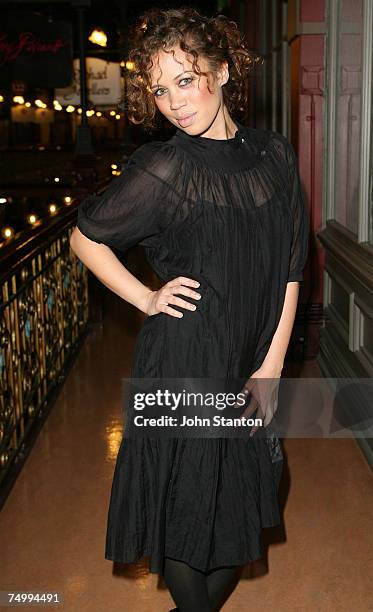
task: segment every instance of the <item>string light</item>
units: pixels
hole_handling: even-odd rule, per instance
[[[6,241],[14,237],[14,229],[9,226],[5,226],[1,231],[2,236]],[[26,216],[28,224],[33,226],[41,223],[37,214],[32,212]],[[48,206],[49,213],[53,216],[58,214],[59,208],[55,202],[51,202]],[[122,172],[118,168],[118,164],[113,163],[111,166],[111,172],[113,176],[120,176]],[[68,195],[63,197],[63,200],[66,205],[70,205],[73,201],[72,197]],[[0,204],[5,204],[9,201],[10,202],[13,198],[0,197]],[[60,177],[55,177],[52,179],[56,182],[60,181]],[[44,149],[46,147],[39,147],[40,149]]]
[[[53,103],[49,105],[39,98],[34,101],[35,106],[40,109],[47,109],[58,111],[64,111],[70,114],[75,112],[80,115],[83,112],[81,108],[76,108],[71,104],[63,107],[57,99],[53,100]],[[111,117],[119,120],[124,116],[114,109],[102,111],[97,111],[93,108],[86,111],[87,118],[95,115],[100,118],[107,119]],[[28,108],[32,107],[32,102],[28,101],[25,101],[23,96],[14,96],[12,100],[16,104]],[[134,69],[134,63],[130,61],[125,62],[124,60],[120,64],[126,66],[130,70]],[[0,95],[0,103],[5,100],[3,95]]]
[[[35,105],[40,108],[45,109],[47,106],[42,100],[38,99],[36,100],[35,101]]]
[[[68,105],[64,107],[56,100],[54,100],[52,110],[60,111],[64,110],[69,113],[77,112],[78,114],[82,114],[83,111],[80,107],[76,109],[73,105]],[[95,115],[98,117],[106,117],[102,111],[95,111],[95,109],[90,109],[85,112],[88,117]],[[43,109],[48,108],[48,105],[38,98],[34,103],[39,108]],[[110,116],[117,119],[121,117],[119,113],[113,109],[108,111]],[[21,103],[21,99],[19,99],[18,104],[29,108],[33,105],[29,101]],[[0,102],[4,101],[3,96],[0,96]]]
[[[31,211],[26,217],[27,223],[32,226],[38,225],[42,222],[37,214]],[[13,227],[7,226],[1,229],[1,234],[3,239],[8,240],[14,237],[15,233]],[[55,202],[51,202],[48,207],[49,213],[54,216],[59,213],[59,208]],[[62,199],[66,205],[70,205],[73,201],[73,197],[67,195]],[[13,198],[0,197],[0,204],[4,204],[7,202],[11,202]],[[60,180],[57,176],[53,180],[58,181]],[[116,174],[120,174],[119,170]]]
[[[135,66],[134,62],[133,62],[129,60],[125,62],[125,67],[126,65],[127,70],[131,71],[134,70]]]
[[[37,215],[33,213],[32,213],[28,215],[27,219],[30,224],[35,224],[37,220]]]
[[[14,235],[14,231],[12,227],[6,226],[8,227],[3,228],[2,231],[2,235],[5,239],[9,239],[10,238]]]

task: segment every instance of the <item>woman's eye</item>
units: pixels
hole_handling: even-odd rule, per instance
[[[182,79],[181,79],[178,84],[183,87],[184,86],[189,84],[195,79],[192,77],[186,77]],[[160,88],[154,91],[154,95],[155,97],[159,97],[162,96],[165,90],[162,88]]]
[[[185,82],[186,80],[187,84],[191,82],[194,79],[191,77],[186,77],[184,78],[179,81],[179,85],[180,85],[184,82]]]

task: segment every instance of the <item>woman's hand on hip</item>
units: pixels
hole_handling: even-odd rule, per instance
[[[146,298],[145,312],[150,316],[163,312],[171,316],[179,318],[183,317],[183,313],[171,307],[172,304],[192,311],[196,310],[196,305],[176,295],[181,294],[199,300],[202,296],[193,289],[201,285],[198,281],[184,276],[180,276],[169,281],[158,290],[151,291]]]

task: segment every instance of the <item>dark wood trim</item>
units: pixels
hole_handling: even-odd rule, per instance
[[[316,235],[325,250],[334,256],[343,267],[363,285],[366,290],[371,293],[373,284],[373,247],[367,243],[358,243],[354,234],[335,221],[330,220],[324,229],[316,233]]]

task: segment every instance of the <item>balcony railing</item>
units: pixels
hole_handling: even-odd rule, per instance
[[[69,239],[76,220],[76,203],[70,206],[61,217],[52,219],[40,228],[29,231],[3,249],[1,259],[0,382],[0,505],[5,498],[30,449],[74,358],[87,326],[89,314],[88,291],[88,270],[70,249]]]

